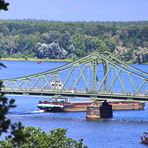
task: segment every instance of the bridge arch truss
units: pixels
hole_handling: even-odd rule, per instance
[[[142,71],[115,58],[114,56],[107,52],[101,54],[97,52],[93,52],[93,53],[80,59],[73,62],[51,70],[40,73],[35,74],[13,79],[7,79],[3,80],[4,85],[3,92],[10,94],[10,93],[19,94],[23,94],[50,95],[57,94],[62,95],[91,96],[115,98],[139,98],[147,100],[148,98],[148,73]]]

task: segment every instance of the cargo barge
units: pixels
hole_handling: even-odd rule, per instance
[[[99,102],[98,100],[97,103],[92,101],[85,101],[77,102],[79,101],[74,102],[70,102],[68,98],[52,98],[47,101],[39,101],[39,103],[37,105],[38,108],[45,111],[46,112],[83,112],[87,110],[87,106],[89,106],[93,105],[98,104],[98,102],[101,104],[100,100]],[[145,103],[144,105],[144,103],[136,102],[132,102],[126,101],[128,102],[122,101],[117,101],[119,102],[115,101],[117,102],[108,102],[111,106],[112,104],[112,109],[115,110],[143,110],[144,108]]]

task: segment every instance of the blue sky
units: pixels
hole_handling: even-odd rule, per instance
[[[0,14],[0,19],[38,19],[60,21],[137,21],[144,20],[148,21],[148,0],[5,0],[10,3],[9,10],[10,11],[1,11]]]

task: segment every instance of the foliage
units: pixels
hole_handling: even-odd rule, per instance
[[[134,61],[138,61],[138,63],[140,63],[147,62],[148,60],[147,61],[148,57],[148,49],[144,47],[144,48],[139,47],[137,52],[135,49],[134,52]]]
[[[128,61],[139,62],[138,56],[141,57],[140,63],[148,61],[147,54],[146,50],[148,50],[148,36],[147,38],[148,30],[148,21],[134,22],[56,22],[48,21],[26,20],[0,20],[0,53],[3,58],[14,57],[29,58],[39,58],[60,59],[71,58],[73,59],[81,57],[94,51],[98,51],[101,53],[107,50],[123,60]],[[145,54],[143,55],[140,51],[144,50]],[[138,51],[138,55],[134,54],[137,53]]]
[[[12,133],[12,136],[6,137],[6,140],[4,141],[0,141],[0,147],[3,148],[7,147],[11,148],[15,147],[16,148],[33,148],[31,147],[38,148],[59,148],[87,148],[87,146],[83,146],[83,140],[81,139],[78,141],[76,141],[72,139],[67,137],[66,134],[67,130],[65,129],[57,128],[59,129],[52,130],[51,129],[50,134],[48,134],[40,129],[37,129],[33,127],[29,127],[25,128],[21,126],[21,124],[19,125],[19,129],[15,129],[15,126]]]
[[[59,46],[59,44],[53,42],[49,44],[43,43],[38,43],[36,46],[37,50],[36,55],[38,58],[47,58],[47,57],[51,59],[55,59],[58,55],[58,58],[62,59],[65,58],[66,54],[67,56],[67,52],[63,49],[62,50]]]
[[[3,0],[0,0],[0,10],[6,10],[7,12],[8,8],[9,3],[7,3]]]
[[[9,118],[8,120],[6,116],[8,112],[10,107],[12,107],[13,104],[14,106],[14,101],[12,98],[9,102],[8,99],[3,95],[5,94],[1,92],[1,90],[3,86],[3,84],[1,80],[0,82],[0,134],[1,136],[2,132],[6,132],[10,125],[10,121]],[[3,67],[7,67],[1,63],[0,64],[0,68]]]
[[[10,120],[6,118],[6,115],[8,112],[9,107],[7,103],[7,98],[5,98],[3,93],[0,91],[0,136],[2,132],[6,132],[10,124]],[[0,89],[2,86],[2,81],[0,81]]]

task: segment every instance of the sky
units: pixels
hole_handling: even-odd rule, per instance
[[[0,19],[33,19],[42,20],[63,21],[148,21],[148,0],[5,0],[5,1],[10,3],[9,10],[10,11],[0,11]]]

